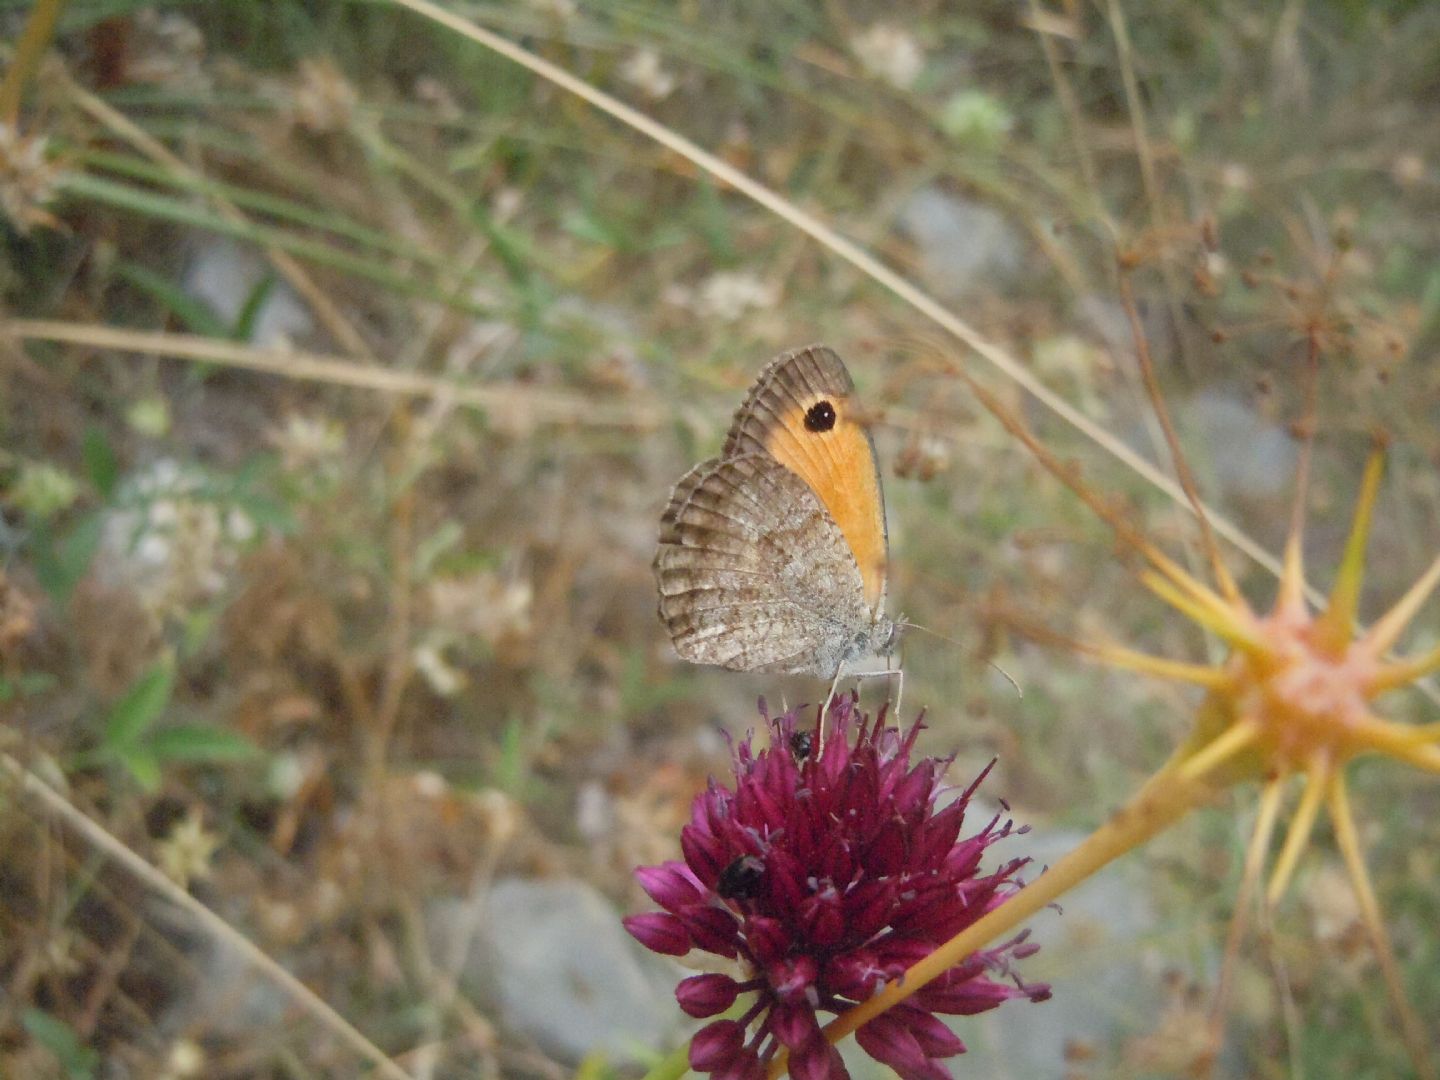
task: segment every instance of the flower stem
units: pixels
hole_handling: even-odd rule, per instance
[[[665,1057],[651,1066],[640,1080],[678,1080],[689,1071],[689,1042],[682,1044]],[[731,1007],[722,1014],[723,1018],[741,1021],[741,1025],[747,1025],[755,1013],[757,1000],[754,994],[743,994]]]
[[[688,1043],[681,1045],[660,1061],[651,1067],[643,1076],[641,1080],[678,1080],[689,1070]]]
[[[1243,720],[1232,725],[1177,766],[1177,774],[1188,780],[1198,780],[1255,743],[1260,738],[1260,730],[1254,723]]]
[[[833,1042],[849,1034],[874,1017],[904,1000],[987,944],[999,938],[1122,855],[1157,835],[1213,796],[1216,789],[1202,780],[1181,778],[1176,767],[1180,759],[1175,759],[1149,779],[1133,798],[1081,844],[1035,880],[911,968],[902,977],[826,1026],[825,1037]],[[771,1065],[770,1076],[779,1076],[785,1064],[782,1058]]]
[[[0,86],[0,122],[16,131],[21,103],[25,87],[33,76],[46,49],[53,40],[56,22],[64,0],[36,0],[15,48],[12,62]]]

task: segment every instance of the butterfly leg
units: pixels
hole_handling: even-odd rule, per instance
[[[831,704],[835,697],[839,683],[844,673],[844,665],[842,662],[838,667],[821,709],[819,729],[820,736],[823,741],[825,729],[825,719]]]
[[[849,672],[850,676],[858,680],[870,678],[894,678],[896,691],[893,701],[893,706],[889,711],[889,715],[894,716],[899,712],[903,691],[904,676],[902,668],[886,668],[877,670]],[[832,685],[832,698],[835,689]]]

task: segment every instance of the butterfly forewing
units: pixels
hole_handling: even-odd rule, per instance
[[[841,359],[829,348],[817,345],[779,355],[762,372],[735,417],[721,456],[766,454],[799,476],[825,506],[852,553],[861,575],[865,600],[873,612],[883,609],[887,570],[887,535],[880,476],[872,439],[855,414],[852,380]]]

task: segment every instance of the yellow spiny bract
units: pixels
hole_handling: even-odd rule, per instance
[[[1440,647],[1415,658],[1388,660],[1386,656],[1440,580],[1439,557],[1404,597],[1366,632],[1355,635],[1355,614],[1364,570],[1364,553],[1382,461],[1377,453],[1367,466],[1354,525],[1327,607],[1317,614],[1306,605],[1298,523],[1288,543],[1276,604],[1270,614],[1255,614],[1217,563],[1218,591],[1207,587],[1153,549],[1144,550],[1153,567],[1141,578],[1157,595],[1226,641],[1232,652],[1219,666],[1180,664],[1119,647],[1100,647],[1096,654],[1114,664],[1206,686],[1210,693],[1198,714],[1195,736],[1182,753],[1188,775],[1234,780],[1334,769],[1359,753],[1383,753],[1430,771],[1440,772],[1440,729],[1393,723],[1377,716],[1370,705],[1380,695],[1414,682],[1440,667]]]
[[[1140,546],[1151,567],[1141,578],[1158,597],[1226,641],[1232,651],[1218,666],[1186,664],[1111,645],[1088,650],[1112,664],[1206,687],[1191,738],[1164,770],[1183,781],[1225,786],[1248,780],[1262,781],[1262,795],[1247,866],[1258,872],[1266,856],[1288,779],[1299,774],[1306,780],[1264,895],[1268,904],[1276,904],[1284,894],[1322,807],[1327,809],[1375,950],[1402,1023],[1402,1031],[1419,1076],[1436,1077],[1423,1025],[1408,1004],[1386,927],[1370,882],[1349,801],[1343,766],[1358,754],[1377,753],[1440,775],[1440,724],[1412,725],[1385,720],[1371,709],[1376,698],[1440,670],[1440,646],[1412,658],[1386,658],[1440,581],[1439,556],[1403,597],[1368,630],[1357,633],[1356,613],[1364,572],[1364,556],[1383,460],[1378,451],[1367,464],[1351,534],[1328,601],[1319,613],[1306,604],[1298,509],[1287,545],[1275,604],[1270,614],[1255,614],[1212,551],[1217,588],[1206,586],[1147,543]]]

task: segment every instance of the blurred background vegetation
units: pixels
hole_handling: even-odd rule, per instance
[[[1110,535],[933,360],[963,362],[1173,553],[1194,540],[1189,516],[884,290],[780,219],[542,79],[392,3],[72,1],[0,149],[0,560],[0,735],[7,753],[220,914],[417,1076],[626,1075],[682,1031],[666,984],[618,935],[617,914],[644,906],[629,871],[673,855],[690,798],[756,716],[754,699],[815,701],[820,684],[685,668],[656,620],[649,562],[668,487],[690,463],[715,452],[746,384],[773,352],[822,339],[845,355],[871,411],[890,501],[892,609],[952,640],[909,634],[905,705],[928,708],[926,744],[967,779],[998,755],[986,793],[1036,828],[1005,851],[1049,862],[1100,821],[1184,734],[1196,697],[1024,639],[1023,623],[1198,661],[1217,648],[1142,591]],[[1149,458],[1165,460],[1117,287],[1117,251],[1131,264],[1143,329],[1206,496],[1269,551],[1279,550],[1293,487],[1304,338],[1319,335],[1322,362],[1307,556],[1322,589],[1339,554],[1362,462],[1376,431],[1392,440],[1364,612],[1380,611],[1433,559],[1440,514],[1440,7],[1418,2],[1084,4],[530,0],[453,9],[637,107],[834,225],[934,295],[1096,423]],[[17,1077],[350,1076],[367,1067],[343,1038],[8,784],[0,794],[0,1074]],[[1056,982],[1056,1000],[964,1026],[959,1076],[1132,1077],[1183,1073],[1210,1001],[1246,837],[1244,811],[1198,815],[1047,918],[1027,976]],[[1323,834],[1288,901],[1245,955],[1219,1073],[1232,1076],[1392,1077],[1408,1070],[1331,841]],[[1380,764],[1355,773],[1371,862],[1417,1011],[1440,1016],[1440,788]],[[7,69],[32,4],[0,0]],[[1236,555],[1248,595],[1268,602],[1274,579]],[[1387,715],[1433,723],[1436,706],[1416,694]],[[1433,613],[1409,645],[1436,644]]]

